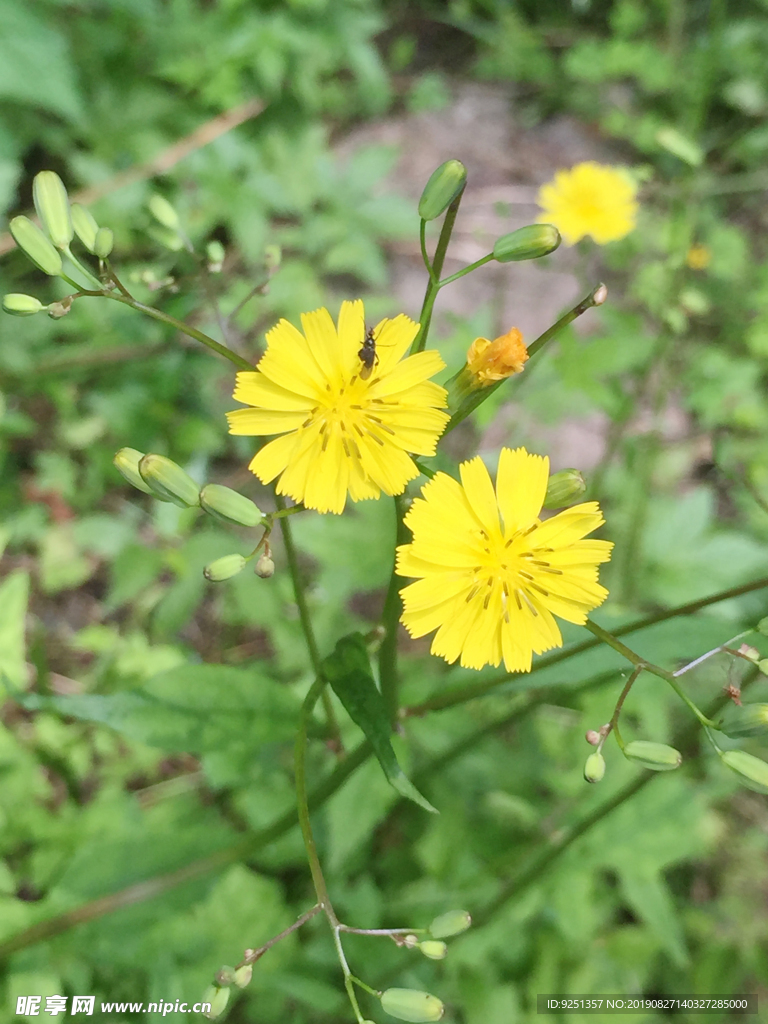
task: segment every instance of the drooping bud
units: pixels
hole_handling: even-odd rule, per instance
[[[650,770],[661,771],[672,770],[678,768],[682,762],[682,756],[680,752],[671,746],[655,742],[638,740],[627,743],[623,751],[625,757],[639,763]]]
[[[262,521],[263,515],[256,505],[249,499],[232,489],[222,485],[212,484],[206,484],[200,492],[200,506],[209,514],[216,519],[226,523],[248,527],[255,527]]]
[[[565,469],[552,474],[549,478],[543,507],[549,510],[560,509],[572,504],[586,492],[586,483],[580,471],[576,469]]]
[[[513,327],[505,334],[492,341],[482,338],[476,338],[468,350],[466,370],[470,378],[470,389],[486,387],[523,370],[524,365],[528,358],[528,353],[520,331]]]
[[[165,227],[172,230],[176,230],[179,226],[179,217],[177,212],[167,199],[158,194],[153,194],[148,201],[148,207],[151,213],[158,222]]]
[[[744,751],[738,750],[730,750],[721,754],[722,761],[733,771],[742,777],[746,782],[748,787],[764,793],[768,793],[768,763]]]
[[[275,564],[270,554],[265,551],[260,556],[255,564],[254,569],[255,574],[261,578],[267,579],[273,576],[275,571]]]
[[[71,216],[74,230],[80,240],[89,252],[94,253],[94,243],[99,226],[95,219],[87,208],[77,203],[73,203],[71,207]]]
[[[768,732],[768,703],[753,703],[737,706],[731,705],[725,714],[720,726],[721,731],[733,738],[754,736]]]
[[[153,493],[142,478],[139,472],[139,463],[145,454],[129,447],[124,447],[117,452],[113,459],[113,463],[120,473],[132,486],[145,493]]]
[[[29,316],[41,312],[47,308],[35,297],[21,293],[9,293],[3,296],[2,303],[2,307],[5,312],[17,316]]]
[[[466,185],[467,173],[465,166],[458,160],[451,159],[439,166],[431,175],[422,193],[418,206],[418,213],[420,218],[425,221],[430,221],[435,219],[443,213]]]
[[[452,910],[436,917],[429,926],[428,930],[431,936],[436,939],[440,939],[450,937],[461,933],[470,927],[471,923],[471,917],[469,913],[463,910]]]
[[[33,180],[33,200],[39,219],[54,245],[60,249],[66,249],[71,241],[74,233],[67,191],[59,175],[52,171],[40,171]]]
[[[561,242],[561,235],[555,226],[550,224],[535,224],[520,228],[497,239],[493,249],[493,258],[499,262],[521,261],[539,258],[548,254],[558,248]]]
[[[445,942],[440,940],[424,940],[418,944],[418,948],[423,955],[430,959],[437,960],[443,960],[447,954],[447,946]]]
[[[114,238],[113,231],[107,227],[102,227],[98,229],[95,237],[93,251],[95,255],[101,259],[106,259],[112,251],[114,243]]]
[[[239,574],[245,566],[246,560],[242,555],[233,553],[217,559],[206,566],[203,571],[205,578],[210,582],[216,583],[223,582]]]
[[[398,988],[392,988],[383,992],[381,998],[382,1007],[385,1012],[398,1019],[416,1024],[427,1024],[438,1021],[442,1018],[444,1011],[443,1003],[434,996],[422,991]]]
[[[229,988],[212,985],[205,992],[202,999],[203,1003],[210,1004],[210,1010],[204,1011],[203,1015],[208,1019],[213,1020],[220,1016],[226,1008],[229,998]]]
[[[153,495],[161,500],[173,503],[182,508],[191,507],[199,504],[199,486],[181,467],[165,456],[154,454],[146,454],[139,463],[139,471],[143,480],[149,487]]]
[[[241,988],[246,988],[252,979],[253,967],[251,964],[245,964],[235,970],[233,980],[236,987]]]
[[[605,761],[602,755],[598,750],[588,756],[584,768],[584,778],[589,783],[597,783],[603,779],[605,772]]]
[[[233,967],[224,964],[215,975],[215,981],[218,986],[228,986],[234,983],[235,971]]]
[[[585,738],[588,743],[593,746],[597,746],[602,738],[600,732],[593,730],[588,730],[585,735]]]
[[[10,231],[17,245],[34,264],[42,271],[50,276],[60,276],[62,269],[62,261],[58,252],[44,232],[26,216],[20,215],[11,220],[9,226]]]

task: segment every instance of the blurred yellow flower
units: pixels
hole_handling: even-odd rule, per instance
[[[263,446],[248,466],[265,484],[279,476],[276,491],[321,512],[342,513],[348,495],[354,501],[402,493],[407,483],[419,473],[408,452],[431,456],[448,420],[445,389],[428,380],[446,365],[436,351],[425,351],[404,358],[420,326],[402,314],[382,321],[374,328],[367,343],[363,302],[342,302],[337,327],[325,308],[301,315],[303,334],[284,319],[266,334],[267,348],[255,371],[238,372],[234,398],[250,407],[228,413],[230,433],[244,435],[283,435]],[[366,343],[364,359],[359,354]]]
[[[505,334],[492,341],[484,338],[476,338],[467,352],[467,367],[475,382],[475,387],[484,387],[517,373],[521,372],[529,356],[520,331],[513,327]]]
[[[689,268],[696,270],[705,270],[710,264],[712,256],[711,249],[703,243],[698,243],[691,246],[686,255],[686,263]]]
[[[555,224],[567,244],[572,245],[589,234],[600,245],[623,238],[635,228],[638,205],[636,201],[637,186],[625,170],[592,162],[584,162],[568,170],[557,170],[554,180],[542,185],[536,200],[542,211],[538,221]]]
[[[459,659],[462,666],[477,669],[503,661],[507,671],[530,671],[533,655],[563,645],[554,616],[582,625],[590,611],[602,603],[609,592],[598,583],[598,564],[609,560],[612,542],[583,538],[605,522],[597,502],[580,503],[542,522],[539,517],[547,489],[549,460],[520,449],[501,451],[495,487],[479,456],[460,465],[461,483],[440,472],[422,488],[422,497],[415,499],[404,520],[413,533],[413,541],[397,549],[397,574],[418,579],[401,590],[404,607],[402,621],[413,638],[437,630],[430,651],[451,663]]]

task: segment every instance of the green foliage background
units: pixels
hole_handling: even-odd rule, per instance
[[[71,9],[55,0],[0,0],[0,200],[9,217],[29,207],[32,175],[56,168],[72,190],[105,184],[124,169],[149,160],[212,117],[258,95],[265,112],[188,157],[164,177],[106,190],[92,209],[114,231],[121,265],[142,298],[216,333],[191,260],[153,241],[145,201],[157,190],[173,201],[194,240],[217,238],[227,246],[225,272],[215,284],[225,310],[235,307],[263,272],[265,246],[279,243],[285,256],[269,290],[235,318],[236,341],[254,359],[264,330],[277,319],[361,293],[372,313],[388,314],[386,244],[417,232],[415,210],[375,187],[397,155],[378,146],[339,163],[330,142],[351,124],[393,109],[443,102],[455,76],[511,82],[530,125],[567,110],[612,139],[645,176],[641,224],[626,240],[583,259],[610,282],[612,300],[587,340],[570,333],[548,350],[514,392],[539,422],[600,411],[610,416],[609,453],[591,481],[617,549],[605,578],[613,598],[597,617],[608,628],[767,574],[768,412],[764,389],[768,349],[768,269],[765,246],[768,133],[768,20],[761,0],[395,3],[382,0],[229,1],[111,0]],[[225,435],[223,413],[231,404],[232,369],[203,351],[177,343],[162,326],[108,303],[82,301],[62,320],[0,318],[2,569],[0,588],[0,665],[8,693],[0,730],[0,934],[3,1020],[12,1019],[17,994],[96,994],[98,1001],[198,1000],[216,970],[286,926],[313,901],[299,830],[276,826],[292,809],[291,740],[310,673],[282,552],[271,581],[244,574],[218,590],[204,583],[201,567],[241,543],[231,532],[128,490],[111,465],[122,445],[169,454],[195,475],[245,489],[264,508],[271,499],[245,469],[250,444]],[[583,784],[584,731],[609,720],[626,665],[600,647],[505,684],[483,700],[407,721],[397,754],[440,817],[399,800],[374,762],[365,762],[314,816],[321,852],[338,912],[358,927],[422,925],[444,910],[465,906],[481,921],[437,964],[378,939],[349,937],[355,971],[372,984],[426,988],[445,999],[448,1020],[473,1024],[533,1022],[538,992],[768,993],[768,820],[765,797],[740,789],[707,749],[662,681],[644,675],[625,706],[632,736],[679,743],[687,760],[682,770],[653,777],[540,872],[524,873],[567,829],[639,776],[611,747],[605,782]],[[394,509],[387,500],[356,506],[343,517],[299,516],[293,519],[321,649],[326,654],[342,633],[375,625],[391,567]],[[230,1021],[336,1021],[350,1017],[328,931],[318,920],[265,955],[228,1015]],[[642,630],[630,642],[644,656],[673,669],[756,622],[767,610],[760,591]],[[426,645],[407,644],[403,661],[405,705],[479,679],[428,657]],[[1,289],[56,298],[55,285],[11,251],[0,265]],[[702,707],[745,674],[722,655],[688,678]],[[81,920],[79,908],[153,879],[156,891]],[[315,783],[334,771],[332,752],[315,741],[309,762]],[[686,411],[689,426],[680,436],[664,433],[661,414],[673,405]],[[14,936],[71,912],[58,933],[14,944]],[[711,247],[710,268],[693,272],[684,257],[693,242]],[[154,290],[172,267],[181,288]],[[344,741],[354,750],[360,732],[347,720]],[[768,700],[762,676],[749,692]]]

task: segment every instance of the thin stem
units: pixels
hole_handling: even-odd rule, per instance
[[[134,298],[128,290],[123,284],[117,275],[109,260],[104,260],[104,265],[110,279],[116,286],[122,294],[125,297],[133,302]]]
[[[637,679],[644,669],[645,665],[637,665],[633,671],[627,681],[618,699],[608,726],[603,735],[597,749],[601,750],[607,737],[611,731],[615,731],[619,745],[623,750],[623,743],[619,734],[618,723],[623,705],[632,687]]]
[[[294,923],[290,925],[277,935],[272,938],[258,948],[246,950],[243,960],[237,965],[235,969],[254,963],[259,959],[271,948],[290,934],[300,928],[319,913],[322,909],[321,904],[317,904],[299,917]]]
[[[690,662],[673,673],[676,678],[688,672],[713,656],[727,650],[734,641],[741,639],[753,631],[751,628],[741,632],[723,644],[714,648]],[[737,651],[728,651],[735,656],[743,656]],[[752,659],[748,658],[746,660],[752,661]]]
[[[383,611],[383,625],[385,629],[385,635],[379,651],[379,678],[381,690],[393,727],[396,723],[399,703],[398,696],[397,644],[399,620],[402,610],[402,603],[399,592],[403,585],[403,578],[397,574],[395,561],[391,574]],[[394,498],[396,518],[396,544],[406,543],[408,539],[408,531],[404,524],[405,505],[402,496]]]
[[[267,274],[264,278],[255,285],[246,295],[231,311],[226,318],[227,323],[231,323],[234,319],[241,311],[250,300],[263,290],[270,280],[271,275]]]
[[[490,253],[446,278],[442,279],[439,283],[439,287],[441,288],[465,276],[471,272],[486,264],[494,259],[493,253]]]
[[[463,187],[449,206],[444,219],[431,267],[430,275],[420,316],[420,327],[411,349],[411,353],[422,352],[425,346],[431,322],[432,313],[435,301],[440,288],[439,280],[448,246],[464,190]]]
[[[363,981],[352,974],[349,979],[355,984],[371,995],[377,998],[381,998],[382,993],[373,988]]]
[[[420,222],[420,246],[423,261],[429,275],[430,281],[434,284],[438,284],[434,274],[432,266],[426,246],[426,222],[422,219]]]
[[[346,933],[370,936],[383,936],[387,937],[400,935],[419,934],[426,934],[427,929],[423,928],[397,928],[389,929],[385,928],[375,929],[371,929],[357,928],[341,924],[338,929]]]
[[[607,287],[600,282],[583,300],[557,320],[554,324],[533,341],[528,347],[528,353],[529,357],[533,356],[550,340],[558,334],[562,329],[589,309],[604,303],[607,297]]]

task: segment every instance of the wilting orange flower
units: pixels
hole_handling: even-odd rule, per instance
[[[508,332],[492,341],[484,338],[476,338],[467,352],[467,367],[474,380],[474,387],[484,387],[517,373],[521,372],[528,358],[528,354],[521,332],[513,326]]]

